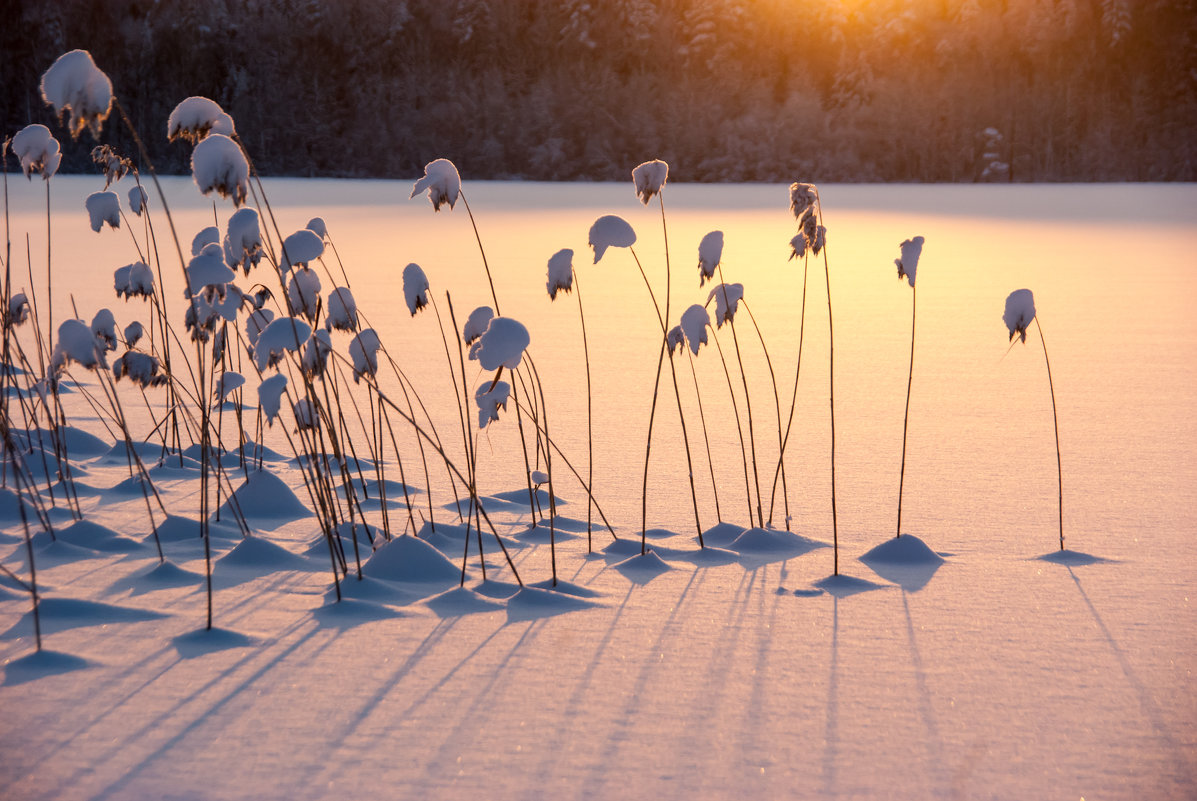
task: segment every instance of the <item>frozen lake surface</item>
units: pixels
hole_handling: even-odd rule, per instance
[[[164,543],[167,558],[186,573],[157,573],[144,500],[112,488],[129,475],[123,463],[80,452],[84,516],[136,541],[121,552],[47,545],[37,559],[47,654],[34,658],[28,596],[0,577],[0,787],[22,799],[237,798],[1021,798],[1182,799],[1197,796],[1197,621],[1193,601],[1197,526],[1197,188],[1190,185],[988,186],[833,186],[822,187],[835,327],[836,489],[841,572],[860,582],[825,583],[832,569],[827,299],[822,260],[810,262],[798,403],[786,460],[791,527],[820,548],[697,554],[694,511],[668,366],[657,411],[647,521],[665,569],[653,573],[620,566],[630,551],[587,553],[585,493],[556,465],[561,514],[583,523],[558,536],[557,570],[582,596],[519,594],[501,558],[489,558],[486,585],[472,563],[467,595],[455,583],[346,582],[347,601],[331,605],[327,551],[307,550],[319,533],[312,518],[259,520],[253,540],[286,550],[247,552],[234,528],[215,540],[215,617],[223,638],[196,636],[204,621],[203,550],[192,537]],[[558,248],[572,248],[586,316],[594,391],[594,494],[621,538],[639,537],[644,441],[661,330],[631,254],[616,247],[592,265],[586,232],[600,214],[620,214],[637,230],[636,253],[663,301],[666,263],[659,207],[638,204],[631,185],[465,182],[504,312],[528,326],[554,438],[574,465],[586,465],[586,382],[575,294],[548,300],[544,265]],[[361,308],[461,453],[444,351],[434,315],[408,315],[400,275],[410,261],[422,265],[444,316],[448,289],[458,323],[491,297],[465,208],[435,214],[408,182],[266,181],[283,236],[322,216]],[[776,370],[785,416],[798,357],[803,264],[787,260],[794,227],[784,186],[668,184],[665,195],[671,265],[671,321],[708,292],[698,287],[697,244],[707,231],[723,230],[725,279],[741,283]],[[55,320],[112,308],[120,327],[144,316],[144,303],[112,295],[112,271],[139,258],[127,228],[90,231],[82,200],[101,180],[58,176],[51,183]],[[871,568],[858,558],[894,535],[910,337],[910,287],[894,278],[900,241],[924,235],[902,525],[945,558],[941,566]],[[723,522],[749,525],[741,449],[718,352],[705,347],[695,361]],[[1031,287],[1051,355],[1062,448],[1064,528],[1072,560],[1042,560],[1058,548],[1056,462],[1047,378],[1037,333],[1009,351],[1002,310],[1008,292]],[[14,288],[45,287],[45,194],[40,182],[11,181]],[[748,377],[766,505],[778,448],[773,388],[755,329],[740,315],[736,329]],[[479,490],[487,496],[520,488],[525,471],[511,411],[480,437]],[[549,546],[523,507],[496,504],[494,518],[526,583],[550,578]],[[718,523],[688,359],[675,361],[694,455],[701,528]],[[215,212],[186,179],[165,181],[184,248]],[[27,576],[21,523],[11,503],[0,508],[0,564]],[[195,517],[195,473],[162,471],[157,480],[170,512]],[[162,218],[154,219],[170,299],[183,291]],[[74,393],[71,423],[112,442],[96,413]],[[409,432],[401,433],[407,482],[427,490]],[[441,472],[431,487],[438,521],[448,522],[453,498]],[[290,461],[266,465],[303,497],[301,475]],[[734,346],[726,327],[718,337],[734,369]],[[246,282],[273,280],[265,263]],[[287,452],[277,424],[268,444]],[[772,523],[786,525],[779,494]],[[129,407],[143,436],[147,415]],[[613,539],[596,528],[596,550]]]

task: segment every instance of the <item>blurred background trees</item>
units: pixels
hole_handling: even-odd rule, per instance
[[[260,170],[271,175],[411,177],[435,157],[450,157],[469,178],[625,179],[636,162],[664,158],[679,181],[752,181],[1197,180],[1197,2],[1142,0],[394,0],[16,0],[0,30],[0,118],[6,136],[30,122],[52,122],[37,93],[40,74],[64,50],[87,48],[110,77],[161,169],[183,172],[190,149],[166,142],[166,117],[177,102],[190,95],[208,95],[230,112]],[[89,142],[67,144],[64,169],[90,170]]]

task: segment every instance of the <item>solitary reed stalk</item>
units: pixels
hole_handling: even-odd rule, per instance
[[[901,526],[905,460],[907,444],[908,419],[911,391],[914,354],[915,332],[917,301],[917,286],[912,286],[912,326],[910,363],[904,415],[902,450],[900,476],[897,522],[895,538],[901,537]]]
[[[829,394],[831,429],[831,451],[830,455],[831,473],[831,501],[833,524],[834,575],[838,575],[838,528],[836,510],[835,475],[835,431],[834,400],[834,347],[831,294],[828,262],[826,248],[823,248],[824,263],[827,286],[829,337]]]
[[[1035,320],[1036,326],[1039,333],[1044,353],[1053,410],[1053,423],[1055,438],[1058,474],[1058,507],[1059,529],[1059,544],[1061,552],[1065,549],[1064,540],[1062,504],[1062,464],[1059,437],[1057,408],[1047,350],[1040,322],[1036,313]]]
[[[580,284],[575,273],[574,279],[577,296],[586,370],[587,390],[587,426],[588,448],[588,474],[587,483],[589,487],[593,487],[593,444],[592,421],[592,390],[588,343],[581,295]],[[588,492],[587,526],[588,552],[592,552],[592,516],[594,504]]]

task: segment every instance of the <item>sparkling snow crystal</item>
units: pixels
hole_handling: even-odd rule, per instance
[[[119,228],[120,222],[120,214],[119,197],[112,191],[101,191],[89,195],[85,201],[85,206],[90,218],[90,224],[93,231],[100,232],[105,222],[113,229]]]
[[[90,127],[93,136],[99,137],[101,127],[110,112],[113,97],[111,80],[95,64],[90,54],[83,50],[73,50],[60,56],[42,76],[40,89],[44,101],[53,106],[60,122],[67,111],[71,113],[69,128],[73,137],[77,137],[82,131]]]
[[[708,279],[712,279],[716,268],[720,265],[724,241],[723,232],[717,230],[710,232],[704,236],[699,245],[699,252],[700,288]]]
[[[60,145],[45,125],[33,124],[27,126],[12,137],[11,146],[20,163],[25,176],[31,180],[32,173],[39,173],[46,181],[55,174],[61,162]]]
[[[194,181],[204,196],[215,190],[222,197],[231,198],[237,207],[246,201],[249,185],[249,172],[248,163],[239,146],[232,139],[222,134],[210,134],[197,144],[192,154],[191,164]]]
[[[634,168],[632,172],[636,193],[643,204],[647,205],[653,196],[661,191],[666,184],[668,173],[668,164],[659,160],[653,160],[641,164]]]
[[[428,296],[429,286],[427,278],[422,269],[417,264],[411,263],[404,268],[403,275],[403,288],[406,304],[412,316],[428,304]]]
[[[636,235],[629,223],[616,215],[606,215],[597,219],[590,229],[589,236],[589,243],[594,251],[594,263],[598,263],[608,247],[630,247],[636,243]]]
[[[918,236],[901,242],[901,257],[895,260],[899,279],[906,277],[911,287],[915,286],[917,266],[924,242],[924,237]]]
[[[1035,319],[1036,311],[1032,292],[1028,289],[1018,289],[1009,295],[1006,302],[1003,320],[1009,331],[1009,340],[1012,340],[1017,333],[1025,344],[1027,326]]]
[[[573,249],[561,249],[548,260],[548,275],[547,288],[551,299],[555,300],[558,291],[571,292],[573,280],[573,269],[572,265]]]
[[[427,191],[435,211],[439,211],[440,205],[447,203],[452,210],[460,192],[460,176],[456,167],[451,161],[441,158],[433,161],[425,166],[425,175],[414,184],[410,197],[413,198],[422,192]]]

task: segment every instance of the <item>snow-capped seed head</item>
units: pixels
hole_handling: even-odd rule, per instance
[[[812,184],[796,182],[791,184],[789,189],[790,197],[790,208],[795,218],[801,223],[809,212],[813,212],[818,201],[817,188]]]
[[[305,374],[311,378],[315,378],[324,374],[326,368],[328,357],[332,349],[331,341],[328,331],[324,329],[315,330],[306,343],[301,361],[301,365]]]
[[[469,345],[473,344],[485,331],[490,322],[494,317],[494,311],[488,306],[481,306],[471,312],[463,326],[462,337],[464,344]]]
[[[259,308],[248,315],[245,325],[246,340],[250,350],[250,356],[256,345],[260,335],[265,328],[273,321],[275,316],[273,310]]]
[[[224,286],[233,280],[236,275],[224,263],[219,246],[210,243],[201,249],[199,253],[191,259],[186,269],[189,290],[193,295],[198,294],[206,289],[223,294]]]
[[[699,253],[700,287],[704,285],[705,281],[712,278],[716,269],[720,264],[724,241],[723,232],[718,230],[710,232],[704,236],[699,245]]]
[[[410,263],[404,268],[402,276],[404,293],[406,304],[412,316],[427,305],[429,301],[428,297],[429,285],[427,278],[423,270],[416,263]]]
[[[160,362],[156,357],[137,350],[128,350],[117,359],[112,366],[113,378],[118,381],[126,377],[143,388],[159,386],[167,382],[167,377],[159,372]]]
[[[133,348],[136,344],[144,335],[144,327],[139,321],[135,321],[126,326],[123,332],[124,342],[126,348]]]
[[[287,384],[287,377],[280,373],[271,376],[261,382],[258,388],[259,406],[266,415],[268,424],[272,426],[274,419],[278,416],[281,404],[281,399]]]
[[[253,208],[243,207],[230,216],[223,244],[225,262],[231,269],[242,268],[247,276],[251,266],[256,265],[262,257],[263,252],[258,213]]]
[[[349,289],[344,287],[337,287],[328,295],[325,328],[330,330],[356,331],[359,324],[356,303]]]
[[[74,139],[83,131],[89,127],[95,137],[99,138],[101,126],[110,112],[113,98],[111,81],[105,73],[96,66],[89,52],[82,50],[73,50],[62,55],[46,70],[41,79],[40,90],[44,101],[53,107],[60,123],[68,110],[71,114],[69,128]]]
[[[306,267],[310,262],[319,258],[324,250],[324,242],[317,234],[306,228],[295,232],[284,239],[281,269],[288,270],[295,266]]]
[[[191,246],[191,252],[192,256],[198,255],[207,245],[220,242],[220,237],[219,230],[214,226],[210,226],[200,230],[193,239]]]
[[[106,222],[112,229],[118,229],[120,224],[120,214],[119,197],[112,191],[101,191],[89,195],[85,201],[85,206],[88,213],[91,227],[94,232],[100,232]]]
[[[717,327],[721,327],[724,322],[733,322],[739,301],[743,299],[744,289],[742,283],[728,284],[723,283],[712,288],[708,296],[707,305],[713,298],[716,302],[716,311],[715,318]]]
[[[804,258],[807,248],[807,244],[805,236],[800,232],[790,240],[791,251],[790,260]]]
[[[375,376],[377,370],[377,352],[381,347],[381,343],[375,331],[370,328],[362,331],[353,338],[349,347],[349,353],[354,365],[353,377],[356,384],[363,375]]]
[[[589,243],[594,251],[594,263],[598,263],[608,247],[630,247],[636,243],[636,235],[630,224],[618,216],[612,215],[606,215],[597,219],[590,229],[589,236]]]
[[[643,204],[647,205],[654,195],[660,193],[666,184],[668,173],[668,164],[660,160],[652,160],[641,164],[634,168],[632,172],[636,194]]]
[[[924,237],[918,236],[904,241],[900,244],[901,253],[900,258],[895,260],[899,279],[907,278],[910,286],[915,287],[917,266],[924,242]]]
[[[530,335],[525,326],[513,318],[503,317],[494,317],[490,321],[486,329],[476,343],[472,346],[469,354],[470,358],[478,360],[485,370],[496,370],[502,366],[513,370],[519,367],[524,351],[530,343]]]
[[[310,430],[318,430],[320,425],[320,417],[316,407],[308,398],[302,398],[295,403],[292,408],[298,431]]]
[[[530,473],[530,478],[533,484],[538,486],[547,483],[549,480],[549,476],[545,472],[538,470],[532,470]]]
[[[130,208],[136,216],[140,216],[143,210],[147,207],[148,199],[148,194],[144,188],[139,185],[135,185],[128,191],[128,199]]]
[[[191,164],[193,179],[204,196],[215,190],[220,196],[232,199],[237,208],[247,199],[249,185],[249,166],[244,154],[236,143],[226,135],[212,133],[198,143],[192,153]]]
[[[253,356],[259,371],[263,371],[278,364],[284,357],[287,352],[297,352],[301,346],[311,336],[312,328],[303,320],[296,317],[282,317],[272,321],[262,329],[253,346]]]
[[[73,361],[90,370],[100,367],[107,368],[104,352],[98,345],[91,328],[80,320],[68,319],[59,326],[58,335],[51,362],[53,372],[60,372],[69,362]]]
[[[813,253],[817,256],[825,246],[826,242],[826,235],[827,231],[824,225],[818,225],[816,229],[810,245]]]
[[[293,273],[288,284],[288,298],[291,307],[295,312],[300,313],[313,322],[318,315],[321,304],[319,294],[321,287],[321,283],[316,272],[304,266]]]
[[[181,101],[172,111],[168,118],[168,140],[172,142],[180,138],[193,143],[198,143],[211,133],[232,137],[235,133],[234,121],[216,102],[204,97],[193,96]]]
[[[453,163],[447,159],[439,158],[426,165],[424,176],[415,182],[410,197],[413,198],[422,192],[427,191],[430,200],[434,207],[434,211],[438,211],[442,204],[447,203],[452,210],[460,192],[461,179],[457,169]]]
[[[705,307],[698,304],[693,304],[682,313],[680,325],[685,335],[691,351],[697,356],[700,346],[708,343],[708,329],[710,325],[710,317]]]
[[[1016,334],[1020,336],[1022,342],[1025,343],[1027,328],[1036,316],[1036,311],[1032,292],[1028,289],[1020,289],[1014,291],[1007,297],[1003,316],[1003,320],[1009,330],[1009,338],[1011,342]]]
[[[674,353],[684,347],[685,339],[682,327],[679,323],[667,332],[667,344],[670,356],[674,355]]]
[[[326,222],[320,217],[313,217],[307,224],[305,228],[315,233],[323,240],[327,239],[328,236]]]
[[[263,309],[266,300],[272,298],[273,295],[270,289],[261,284],[256,284],[252,296],[252,304],[255,310],[259,310]]]
[[[571,292],[573,283],[572,250],[567,248],[559,251],[549,258],[547,272],[548,276],[547,287],[551,300],[555,300],[558,291]]]
[[[485,428],[490,422],[498,420],[498,413],[500,408],[506,410],[507,401],[510,394],[510,387],[508,383],[503,381],[498,381],[491,383],[484,383],[476,390],[475,399],[478,409],[478,425],[480,429]]]
[[[11,147],[18,160],[27,179],[31,180],[32,174],[37,173],[47,180],[55,174],[61,162],[61,152],[58,140],[54,138],[46,126],[39,124],[30,124],[14,135],[11,141]]]
[[[105,190],[109,187],[112,182],[118,181],[126,175],[132,168],[132,162],[128,159],[119,155],[110,145],[102,145],[94,148],[91,152],[92,160],[101,170],[105,177]]]
[[[240,373],[233,371],[225,371],[221,375],[216,384],[214,395],[217,400],[223,400],[231,393],[245,384],[245,378]]]
[[[91,325],[91,330],[97,346],[106,351],[115,351],[117,343],[115,318],[109,309],[101,309],[94,316]]]
[[[7,325],[12,326],[23,324],[28,318],[30,310],[30,306],[26,294],[22,292],[11,296],[9,300],[8,314],[6,320]]]

